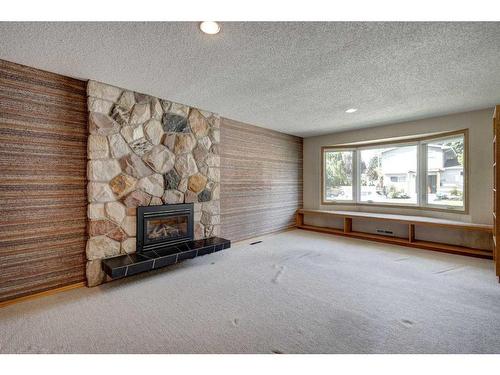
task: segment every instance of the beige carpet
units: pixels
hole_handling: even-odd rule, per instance
[[[228,250],[194,259],[166,269],[114,282],[92,289],[84,288],[0,309],[0,352],[5,353],[492,353],[500,353],[500,286],[494,276],[491,261],[373,243],[352,239],[296,230],[262,238],[265,242],[252,246],[244,242]]]

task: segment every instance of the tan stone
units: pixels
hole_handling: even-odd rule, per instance
[[[190,152],[192,151],[196,144],[196,139],[194,135],[189,133],[179,133],[181,134],[177,134],[175,144],[174,151],[176,155],[177,155],[185,153]]]
[[[143,126],[141,125],[133,125],[129,126],[124,126],[121,130],[120,132],[126,142],[131,143],[142,138],[144,138]]]
[[[174,150],[176,139],[176,134],[174,133],[168,133],[170,134],[166,134],[163,140],[163,144],[171,151],[173,152]]]
[[[155,145],[148,153],[144,155],[143,159],[146,164],[150,166],[153,170],[159,173],[163,174],[169,171],[173,168],[175,160],[175,155],[162,145]]]
[[[196,240],[205,238],[204,237],[204,228],[203,224],[199,223],[196,223],[194,229],[194,237]]]
[[[192,191],[196,193],[198,193],[204,189],[206,185],[207,181],[207,178],[199,173],[196,174],[189,177],[188,188]]]
[[[220,130],[218,129],[211,129],[210,134],[210,138],[213,144],[219,144],[220,142]]]
[[[104,235],[109,232],[117,228],[117,224],[114,223],[108,220],[90,220],[88,226],[88,230],[89,236],[93,237],[94,236]]]
[[[120,224],[123,220],[126,215],[126,208],[122,203],[118,202],[109,202],[105,204],[105,210],[107,217],[116,223]]]
[[[109,115],[114,104],[112,101],[108,101],[93,97],[88,97],[87,102],[89,111],[92,112],[100,113],[105,115]]]
[[[129,193],[135,188],[137,181],[134,177],[124,174],[120,174],[111,180],[109,184],[110,184],[111,189],[119,198]]]
[[[210,167],[208,171],[207,177],[212,180],[216,182],[220,182],[220,169],[215,167]]]
[[[130,119],[130,123],[133,125],[134,124],[140,124],[144,123],[150,119],[151,117],[150,109],[150,105],[147,103],[143,103],[145,104],[136,104],[134,105]]]
[[[152,197],[152,198],[149,204],[151,206],[159,205],[163,205],[163,202],[161,198],[156,197]]]
[[[184,194],[181,192],[177,190],[166,190],[163,195],[162,199],[165,204],[170,204],[183,203],[184,201]]]
[[[107,183],[89,182],[87,186],[87,190],[88,198],[89,202],[94,203],[102,203],[116,200],[115,197],[111,189]]]
[[[106,136],[99,135],[95,135],[91,134],[88,138],[87,146],[88,156],[89,159],[94,159],[107,158],[109,150],[108,143]]]
[[[120,242],[115,241],[104,235],[100,235],[102,236],[91,237],[88,239],[86,249],[87,259],[90,260],[100,259],[120,254]]]
[[[95,260],[87,261],[86,266],[86,271],[87,287],[93,287],[103,283],[105,279],[105,274],[102,268],[101,264],[101,260],[97,259]]]
[[[129,208],[131,207],[148,206],[151,200],[151,196],[147,193],[139,190],[136,190],[129,194],[123,201],[124,205]]]
[[[198,195],[192,191],[188,189],[184,195],[184,202],[187,203],[193,203],[198,202]]]
[[[198,171],[197,168],[196,162],[191,154],[185,154],[178,156],[176,159],[175,165],[175,169],[181,177],[185,177],[190,176],[194,174]]]
[[[178,103],[172,102],[169,107],[168,110],[168,112],[184,117],[185,117],[188,115],[189,111],[190,108],[188,106]]]
[[[91,134],[100,135],[109,135],[113,134],[118,133],[120,129],[120,125],[116,122],[110,117],[104,114],[92,112],[89,115],[89,130]]]
[[[128,236],[135,236],[136,234],[136,217],[131,216],[127,216],[123,221],[121,226],[122,228]]]
[[[123,172],[139,179],[154,173],[137,155],[132,153],[120,159],[120,164]]]
[[[106,218],[105,208],[103,203],[90,203],[87,210],[88,214],[88,218],[92,220],[101,220]]]
[[[136,237],[130,237],[121,243],[121,251],[122,253],[131,254],[136,252]]]
[[[220,202],[215,200],[211,200],[213,201],[204,202],[202,205],[202,212],[207,213],[211,215],[219,215],[220,211]]]
[[[145,133],[148,140],[154,145],[158,145],[161,143],[163,135],[164,134],[163,127],[160,121],[155,119],[150,119],[144,126],[144,133]]]
[[[120,228],[117,228],[107,233],[106,236],[112,239],[120,242],[126,240],[128,237],[126,233]]]
[[[130,91],[125,91],[121,96],[118,102],[118,105],[127,111],[131,111],[135,103],[135,100],[134,93]]]
[[[103,83],[91,80],[89,80],[87,86],[87,92],[88,96],[94,97],[102,99],[109,101],[115,102],[121,97],[122,89]]]
[[[157,98],[153,98],[151,102],[151,117],[154,119],[161,120],[163,113],[162,107],[159,100]]]
[[[118,159],[126,155],[131,152],[131,150],[128,145],[126,141],[125,141],[120,133],[115,134],[111,135],[108,138],[112,157],[116,159]]]
[[[197,138],[201,138],[208,135],[209,129],[209,125],[206,119],[202,116],[198,110],[194,109],[192,109],[189,116],[189,123],[192,131],[196,137]]]
[[[121,173],[120,165],[117,160],[113,159],[107,159],[103,160],[92,160],[88,161],[88,170],[87,174],[90,181],[108,182],[116,176]]]
[[[196,161],[197,165],[201,165],[201,164],[207,157],[209,153],[209,152],[203,145],[199,144],[194,148],[193,153],[193,155]]]
[[[138,183],[137,187],[149,194],[156,197],[160,197],[163,195],[164,187],[164,182],[162,174],[155,174],[150,176],[142,178]]]

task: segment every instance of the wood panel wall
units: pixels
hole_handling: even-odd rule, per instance
[[[86,210],[86,158],[87,124],[86,82],[0,60],[0,301],[19,297],[84,281],[85,277]]]
[[[295,213],[298,208],[302,208],[303,184],[302,158],[303,142],[301,138],[223,118],[221,122],[221,231],[222,237],[235,241],[246,239],[295,226]]]

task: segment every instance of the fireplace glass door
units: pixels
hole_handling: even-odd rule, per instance
[[[149,218],[145,220],[145,233],[144,244],[149,244],[157,242],[169,241],[175,242],[188,236],[188,215],[174,215],[176,216]]]

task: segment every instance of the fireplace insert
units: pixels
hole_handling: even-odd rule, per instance
[[[186,204],[171,204],[159,206],[137,207],[137,252],[140,252],[157,249],[193,239],[193,202]]]

